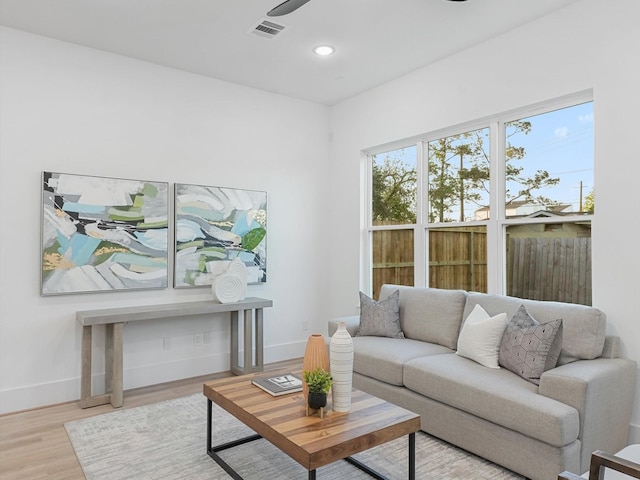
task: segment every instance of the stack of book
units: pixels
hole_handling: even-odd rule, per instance
[[[298,377],[290,373],[281,375],[268,377],[268,376],[253,378],[252,383],[273,396],[277,396],[285,394],[298,392],[302,391],[302,380]]]

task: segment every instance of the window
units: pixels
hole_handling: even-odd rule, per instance
[[[581,104],[505,123],[506,153],[505,161],[506,189],[505,207],[507,218],[530,216],[543,211],[553,215],[582,214],[593,210],[593,103]]]
[[[426,145],[428,159],[425,174],[428,179],[428,191],[425,199],[429,207],[426,227],[428,231],[428,285],[435,288],[460,289],[487,292],[487,274],[486,221],[490,216],[490,128],[486,127],[428,141]]]
[[[514,220],[505,224],[506,242],[506,294],[522,298],[591,304],[591,226],[590,215],[594,212],[593,141],[593,102],[588,102],[512,121],[505,123],[505,218]]]
[[[454,222],[465,222],[475,220],[477,208],[483,209],[483,219],[489,218],[489,184],[490,178],[489,127],[451,136],[439,138],[428,142],[428,163],[427,167],[428,185],[429,223]]]
[[[371,223],[379,228],[371,232],[372,275],[373,291],[377,295],[383,283],[409,285],[414,285],[414,229],[416,221],[417,203],[417,173],[416,169],[417,147],[414,145],[372,156],[371,180]]]
[[[526,298],[591,304],[591,218],[595,209],[593,166],[593,104],[589,95],[582,94],[476,122],[472,128],[458,128],[425,135],[394,149],[384,149],[369,155],[370,210],[367,233],[368,284],[372,294],[377,295],[382,284],[389,283],[500,293]]]

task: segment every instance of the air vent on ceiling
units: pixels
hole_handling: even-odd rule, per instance
[[[262,37],[269,38],[273,38],[279,34],[283,32],[286,27],[283,25],[275,23],[266,19],[262,19],[258,25],[251,29],[249,33],[251,33]]]

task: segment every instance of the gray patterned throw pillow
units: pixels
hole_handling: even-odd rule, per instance
[[[396,338],[405,338],[400,326],[399,315],[400,302],[399,299],[399,291],[397,290],[385,298],[377,302],[360,291],[360,324],[355,336],[376,336]]]
[[[499,354],[499,365],[517,374],[523,378],[537,385],[543,372],[555,367],[562,347],[562,318],[542,324],[538,323],[527,311],[523,304],[508,323],[502,338]]]

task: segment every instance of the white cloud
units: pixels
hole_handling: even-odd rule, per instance
[[[593,113],[588,113],[590,114],[583,115],[579,115],[578,119],[579,119],[580,122],[593,122]]]
[[[568,128],[565,126],[561,127],[558,127],[554,132],[555,137],[561,137],[559,138],[566,137],[568,133]]]

